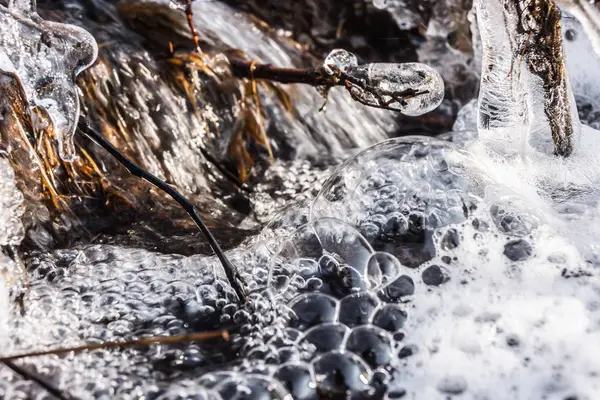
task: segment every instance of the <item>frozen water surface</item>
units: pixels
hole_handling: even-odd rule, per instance
[[[246,398],[307,399],[352,393],[354,398],[481,399],[594,399],[600,397],[600,280],[598,274],[600,132],[584,125],[571,158],[557,158],[537,141],[525,140],[535,129],[525,101],[530,96],[541,99],[534,86],[515,86],[507,77],[513,60],[505,59],[511,47],[500,26],[498,2],[488,2],[477,14],[484,49],[483,66],[491,62],[500,69],[483,75],[479,101],[470,102],[461,112],[454,131],[436,139],[415,136],[388,140],[364,150],[341,165],[323,185],[317,196],[280,211],[258,236],[228,254],[241,270],[252,291],[248,305],[238,305],[214,257],[161,255],[141,250],[98,245],[47,254],[33,267],[27,314],[4,323],[9,339],[3,350],[7,353],[137,336],[178,334],[221,327],[231,328],[232,340],[229,344],[202,343],[40,358],[27,364],[79,398],[239,399]],[[19,201],[8,166],[0,163],[3,209],[0,226],[13,243],[22,235],[18,223]],[[581,51],[566,42],[567,63],[575,96],[594,96],[596,71],[575,61]],[[1,369],[0,392],[7,398],[32,398],[38,389]],[[384,68],[368,79],[393,80],[394,74]],[[599,120],[588,110],[582,122],[591,124]],[[586,35],[576,23],[570,27],[579,38]],[[404,73],[417,74],[419,69],[405,65]],[[430,89],[437,94],[444,87],[433,83]],[[505,127],[502,137],[491,131]]]

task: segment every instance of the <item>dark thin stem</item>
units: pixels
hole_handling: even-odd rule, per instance
[[[6,366],[19,375],[20,375],[25,379],[35,382],[49,393],[60,400],[69,400],[73,398],[71,396],[63,392],[51,383],[47,381],[47,379],[35,373],[31,372],[16,364],[9,360],[5,360],[1,362],[3,362]]]
[[[0,357],[0,361],[7,363],[17,359],[32,357],[51,355],[62,355],[72,353],[79,353],[83,351],[91,351],[101,349],[110,349],[131,347],[139,345],[146,346],[154,344],[174,344],[187,342],[202,341],[212,339],[228,339],[229,335],[226,330],[220,331],[193,333],[185,335],[175,336],[169,336],[153,337],[117,342],[106,342],[73,347],[56,349],[22,354],[5,357]]]
[[[205,237],[211,247],[220,261],[222,265],[229,282],[233,288],[241,302],[245,302],[246,298],[246,292],[244,288],[244,283],[235,266],[231,263],[210,231],[206,226],[198,214],[195,206],[174,188],[133,162],[116,148],[97,131],[90,127],[82,117],[79,123],[79,128],[82,133],[102,147],[124,166],[134,175],[147,181],[166,193],[181,205],[184,210],[189,214]]]
[[[343,85],[333,76],[327,75],[323,70],[319,69],[282,68],[267,64],[259,64],[251,62],[238,60],[230,60],[230,64],[232,72],[236,77],[241,78],[264,80],[274,81],[287,84],[294,83],[306,84],[314,86],[330,86]]]
[[[248,193],[252,193],[252,189],[244,183],[236,176],[228,170],[214,157],[205,149],[202,147],[198,147],[203,155],[212,165],[228,179],[240,189]]]

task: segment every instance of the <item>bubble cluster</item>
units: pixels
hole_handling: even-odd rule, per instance
[[[505,379],[514,380],[517,373],[547,384],[543,366],[569,355],[555,345],[563,318],[569,318],[569,333],[595,341],[585,330],[588,315],[582,299],[594,292],[594,286],[585,286],[582,279],[595,279],[591,272],[575,262],[570,248],[547,230],[542,213],[533,211],[518,195],[492,178],[481,161],[465,150],[474,140],[466,131],[445,135],[446,141],[423,138],[392,139],[361,152],[338,168],[312,202],[304,201],[281,211],[258,236],[228,254],[251,290],[247,304],[237,304],[216,258],[163,256],[139,250],[95,246],[43,255],[30,263],[32,283],[27,314],[14,320],[8,353],[88,342],[228,328],[232,337],[229,343],[198,343],[86,353],[67,358],[49,357],[34,360],[38,368],[75,396],[134,398],[140,395],[163,399],[198,398],[305,398],[347,396],[362,398],[400,398],[407,395],[436,397],[482,392],[493,379],[473,371],[517,369]],[[14,377],[3,371],[6,383],[0,391],[21,390],[23,399],[37,391],[37,387],[15,385]],[[574,365],[576,371],[593,371],[593,363]],[[527,384],[521,383],[515,398],[526,398]],[[516,368],[511,360],[525,356],[531,361]],[[580,281],[575,293],[568,280]],[[535,353],[542,345],[551,350]]]

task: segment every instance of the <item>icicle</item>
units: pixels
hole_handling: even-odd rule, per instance
[[[59,154],[64,161],[71,161],[76,157],[73,139],[80,109],[77,88],[75,81],[76,76],[95,61],[97,54],[97,45],[94,38],[85,30],[75,26],[42,20],[37,13],[35,0],[12,0],[7,8],[0,5],[0,71],[15,73],[20,79],[24,90],[31,105],[45,108],[51,118],[58,142]]]

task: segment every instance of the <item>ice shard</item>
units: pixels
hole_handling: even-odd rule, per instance
[[[32,107],[43,107],[48,113],[53,123],[53,128],[58,140],[59,154],[64,161],[72,161],[76,156],[73,140],[80,109],[77,87],[75,81],[76,76],[95,61],[97,54],[97,45],[92,35],[83,29],[70,25],[43,20],[37,13],[35,0],[12,0],[7,7],[0,5],[0,70],[16,74],[20,79],[24,90]]]
[[[479,99],[478,127],[482,133],[489,133],[489,137],[500,136],[502,141],[515,132],[522,132],[526,126],[529,144],[541,151],[547,151],[551,147],[556,155],[569,156],[573,150],[573,140],[580,126],[564,62],[560,11],[553,0],[477,0],[474,5],[480,33],[483,52],[481,85]],[[516,136],[513,141],[520,141]]]

